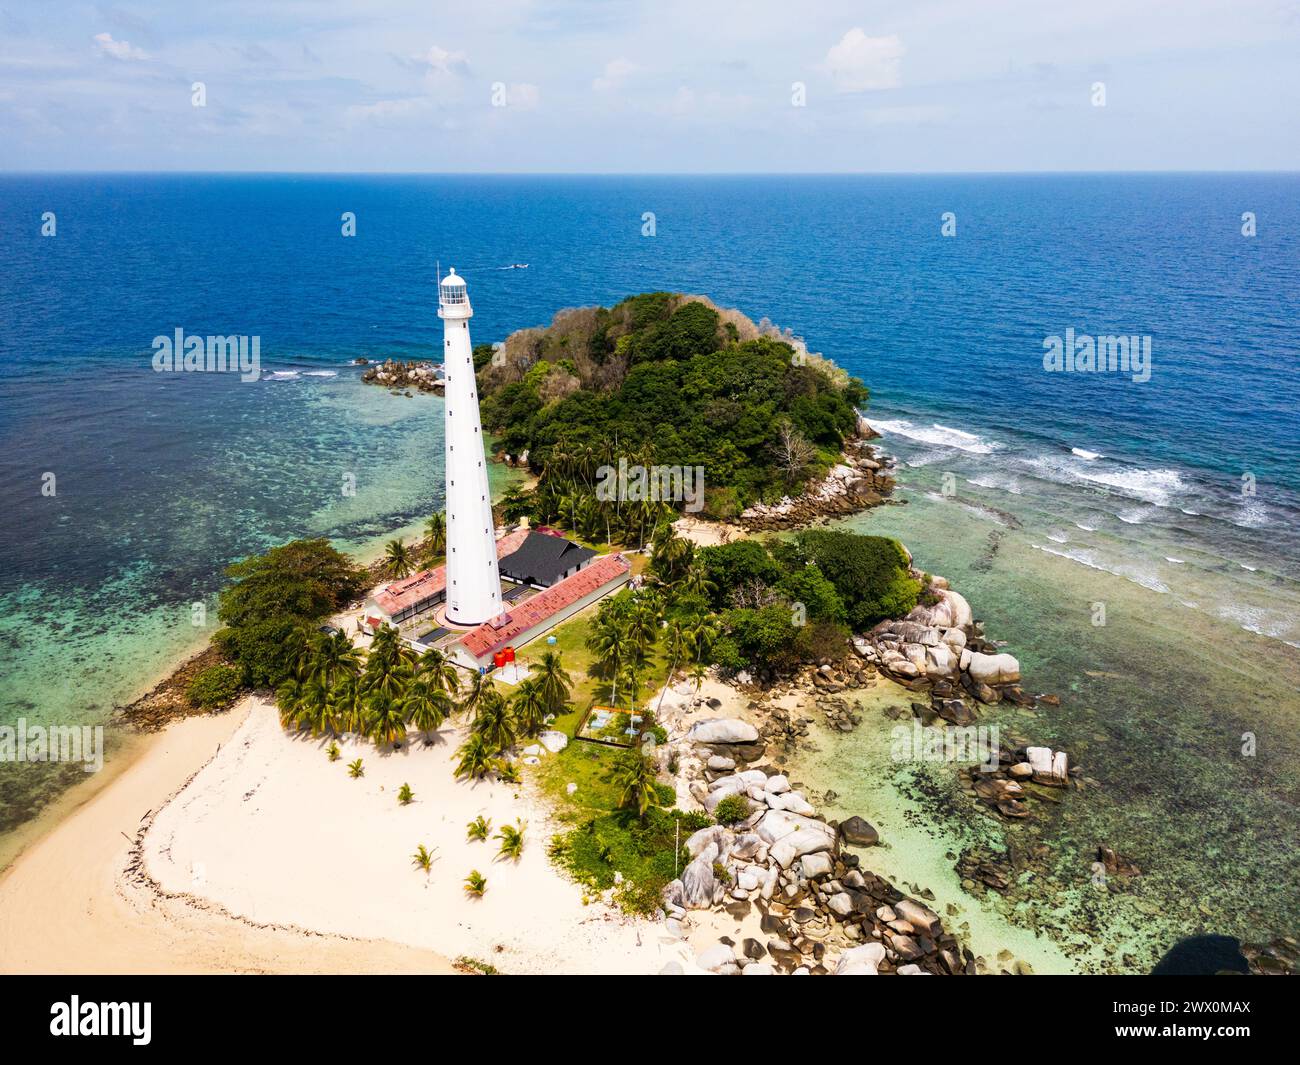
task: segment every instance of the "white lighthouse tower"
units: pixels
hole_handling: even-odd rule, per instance
[[[445,444],[447,552],[446,561],[446,621],[457,626],[477,626],[503,613],[491,502],[468,323],[473,314],[464,280],[452,269],[439,283],[439,316],[444,323]]]

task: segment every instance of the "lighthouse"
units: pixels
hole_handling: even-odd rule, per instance
[[[472,312],[464,279],[453,270],[439,281],[439,316],[444,322],[444,397],[447,554],[446,559],[446,621],[455,626],[473,627],[500,616],[503,612],[492,511],[469,328]]]

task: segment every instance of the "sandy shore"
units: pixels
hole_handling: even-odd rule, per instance
[[[559,875],[546,855],[548,810],[527,789],[488,781],[473,783],[454,779],[452,756],[464,729],[445,727],[429,747],[420,742],[385,755],[366,742],[342,742],[342,758],[329,762],[323,741],[286,736],[271,705],[254,700],[227,744],[154,819],[144,837],[143,868],[163,894],[190,897],[231,916],[228,921],[292,927],[310,932],[400,943],[453,958],[466,955],[509,973],[654,973],[669,961],[690,958],[689,946],[665,935],[658,923],[630,919],[599,903],[583,904],[582,889]],[[518,862],[497,859],[497,841],[468,842],[465,825],[480,813],[497,826],[524,820],[526,847]],[[484,897],[469,898],[462,883],[472,868],[489,879]],[[432,871],[426,875],[411,863],[420,843],[435,853]],[[364,760],[365,776],[351,779],[345,765],[357,756]],[[416,801],[402,807],[396,795],[403,782],[413,787]]]
[[[353,941],[336,937],[309,936],[289,929],[257,928],[187,901],[160,897],[132,868],[136,834],[147,815],[160,807],[233,736],[250,715],[247,703],[225,714],[184,719],[148,740],[138,758],[115,780],[24,851],[0,879],[0,973],[277,972],[447,972],[452,968],[444,956],[391,943]]]

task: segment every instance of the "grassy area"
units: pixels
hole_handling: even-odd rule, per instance
[[[537,640],[520,650],[517,657],[524,668],[536,661],[548,650],[560,651],[566,669],[573,680],[571,711],[559,717],[553,726],[572,738],[582,717],[593,702],[609,705],[612,693],[610,680],[594,675],[595,658],[585,645],[598,604],[593,604],[554,629],[549,635],[557,640],[553,646],[547,644],[546,639]],[[651,648],[645,667],[638,711],[660,690],[666,681],[669,665],[667,654],[660,642]],[[626,701],[620,693],[621,707],[626,708]]]
[[[658,906],[661,890],[684,866],[687,856],[674,847],[710,820],[702,815],[653,808],[643,821],[620,807],[622,791],[612,778],[619,758],[627,755],[623,749],[575,740],[558,754],[546,757],[529,773],[547,798],[563,828],[552,840],[552,857],[569,875],[595,892],[617,887],[616,898],[621,907],[631,912],[650,913]],[[572,737],[588,707],[594,702],[609,705],[611,683],[593,674],[594,658],[585,645],[594,605],[552,631],[557,643],[549,647],[544,639],[528,646],[518,656],[525,666],[548,650],[560,650],[565,667],[573,679],[572,711],[558,718],[554,727]],[[655,645],[648,658],[641,698],[649,702],[666,681],[669,663],[663,647]],[[662,800],[672,804],[671,788],[664,782]],[[567,787],[577,785],[571,795]]]

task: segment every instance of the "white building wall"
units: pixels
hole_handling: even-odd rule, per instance
[[[439,293],[439,316],[444,320],[444,345],[447,550],[446,618],[452,625],[476,626],[503,613],[485,450],[480,417],[468,321],[472,314],[463,280],[452,271],[442,282]]]

